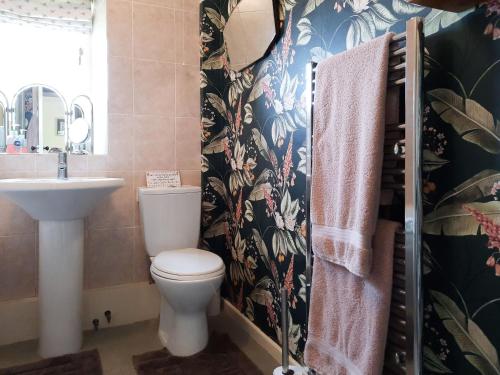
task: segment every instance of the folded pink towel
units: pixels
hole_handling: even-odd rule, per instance
[[[317,257],[314,263],[308,329],[308,336],[305,349],[305,364],[324,375],[378,375],[382,373],[389,318],[392,286],[394,240],[396,230],[400,227],[399,223],[380,219],[377,226],[374,241],[373,269],[369,277],[365,278],[358,277],[342,267]]]
[[[316,256],[343,266],[355,274],[364,277],[370,273],[372,261],[372,248],[371,244],[377,220],[381,183],[385,121],[385,106],[387,82],[389,43],[393,34],[386,34],[356,48],[334,56],[318,64],[315,94],[313,162],[311,210],[313,249]]]

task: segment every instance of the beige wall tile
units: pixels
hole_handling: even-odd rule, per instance
[[[108,153],[106,156],[106,170],[129,170],[133,168],[134,142],[134,123],[132,115],[126,115],[110,114],[108,118],[108,132],[109,136],[108,147]]]
[[[120,113],[124,114],[133,112],[133,83],[132,60],[127,58],[119,57],[110,57],[108,60],[109,67],[108,68],[108,79],[109,85],[108,90],[109,94],[108,103],[108,109],[110,113]]]
[[[183,0],[183,9],[187,11],[195,12],[199,12],[200,5],[200,1],[198,0]]]
[[[138,199],[138,189],[141,187],[145,187],[146,185],[146,171],[134,171],[134,192],[136,200],[135,203],[135,226],[139,227],[142,225],[141,222],[140,211]]]
[[[57,163],[58,157],[56,153],[47,153],[45,154],[38,154],[35,156],[36,170],[39,171],[57,171]]]
[[[149,280],[150,270],[149,272],[150,263],[149,256],[146,251],[142,229],[139,227],[134,228],[134,282],[140,282]]]
[[[122,284],[132,282],[133,278],[133,244],[134,228],[121,228],[123,229],[101,230],[89,230],[87,245],[85,251],[85,284],[87,288],[95,288]]]
[[[89,155],[88,160],[88,168],[89,172],[100,171],[105,171],[106,169],[107,162],[108,158],[108,155]]]
[[[182,59],[176,62],[199,67],[200,61],[199,17],[198,12],[188,12],[185,11],[181,12],[183,20],[182,25],[182,33],[180,33],[182,40]]]
[[[33,297],[36,293],[37,265],[37,260],[35,242],[35,233],[5,237],[0,237],[0,301],[5,300]]]
[[[146,4],[155,5],[176,9],[182,9],[183,5],[183,0],[132,0],[137,4]]]
[[[200,82],[200,78],[199,67],[183,65],[176,65],[175,74],[175,78],[176,86],[175,84],[176,107],[176,117],[200,117]]]
[[[35,222],[25,211],[15,204],[2,197],[0,200],[0,236],[7,236],[17,234],[33,233],[36,228]],[[0,258],[0,264],[2,261]]]
[[[175,58],[175,43],[173,43],[173,36],[176,33],[174,19],[174,9],[138,4],[134,4],[133,9],[134,29],[133,27],[134,47],[134,54],[135,58],[154,60],[166,62],[174,62]]]
[[[140,60],[136,60],[134,68],[134,109],[136,114],[154,114],[164,116],[174,116],[175,72],[174,65],[169,63],[164,63]]]
[[[0,172],[6,171],[10,172],[15,171],[34,171],[36,163],[35,160],[36,155],[32,154],[0,154]]]
[[[71,174],[72,170],[74,172],[86,172],[88,168],[88,156],[86,155],[73,155],[71,154],[67,156],[68,170]],[[54,164],[54,170],[57,171],[57,164]]]
[[[124,171],[100,173],[106,177],[120,177],[125,179],[125,185],[117,190],[100,202],[90,215],[88,219],[88,226],[90,230],[97,228],[101,229],[105,228],[109,229],[114,228],[129,227],[133,226],[135,222],[134,215],[134,204],[133,179],[133,173]]]
[[[132,3],[128,1],[108,1],[107,27],[108,45],[108,52],[109,56],[132,57]]]
[[[36,222],[21,208],[6,198],[0,196],[0,236],[8,236],[12,235],[33,233],[37,230]],[[36,176],[36,172],[32,170],[28,171],[22,171],[0,172],[0,179],[9,178],[23,178]],[[30,158],[35,159],[35,155],[29,155]],[[0,257],[0,263],[3,261]]]
[[[171,117],[135,115],[135,158],[134,163],[136,170],[144,171],[158,169],[175,169],[175,144],[174,121]]]
[[[183,185],[201,186],[201,170],[181,170],[181,181]]]
[[[199,118],[183,118],[176,118],[175,125],[175,135],[176,157],[176,168],[186,170],[200,169],[201,157],[200,124]]]
[[[175,62],[179,63],[183,63],[183,47],[184,49],[183,42],[184,44],[183,32],[178,31],[183,30],[184,26],[184,19],[182,10],[175,10],[175,28],[176,32],[174,36],[175,48]]]

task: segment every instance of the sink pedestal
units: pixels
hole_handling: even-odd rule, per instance
[[[84,219],[62,221],[53,221],[45,220],[39,221],[39,289],[38,293],[39,305],[39,353],[41,357],[47,358],[77,352],[81,349],[82,341],[82,323],[81,319],[83,280]]]
[[[82,312],[84,229],[84,219],[102,199],[124,185],[124,180],[120,178],[71,178],[65,179],[30,178],[26,179],[0,179],[0,193],[21,207],[34,219],[39,221],[39,288],[38,292],[39,308],[39,354],[43,357],[52,357],[77,352],[81,349],[82,339]]]

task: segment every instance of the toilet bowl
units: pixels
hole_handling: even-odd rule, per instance
[[[219,289],[225,274],[225,267],[221,258],[213,253],[195,248],[198,244],[201,212],[201,187],[184,186],[169,188],[139,188],[139,202],[144,233],[146,249],[152,261],[150,271],[161,295],[159,337],[164,346],[175,356],[190,356],[204,349],[208,342],[207,309],[210,305],[210,311],[216,310],[220,304]]]
[[[213,298],[218,298],[220,286],[224,278],[225,268],[220,257],[207,251],[196,249],[168,250],[154,258],[150,269],[151,275],[155,282],[161,295],[161,305],[159,331],[159,337],[162,343],[170,353],[176,356],[190,356],[204,349],[208,342],[207,307]]]

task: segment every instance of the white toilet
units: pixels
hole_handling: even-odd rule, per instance
[[[159,337],[164,346],[175,356],[190,356],[204,349],[208,342],[207,309],[210,305],[212,310],[218,308],[220,296],[219,289],[225,275],[225,267],[221,258],[214,253],[194,248],[198,245],[201,209],[201,187],[184,186],[176,188],[139,188],[139,201],[145,239],[146,249],[152,260],[150,271],[161,294],[161,305],[159,331]]]

